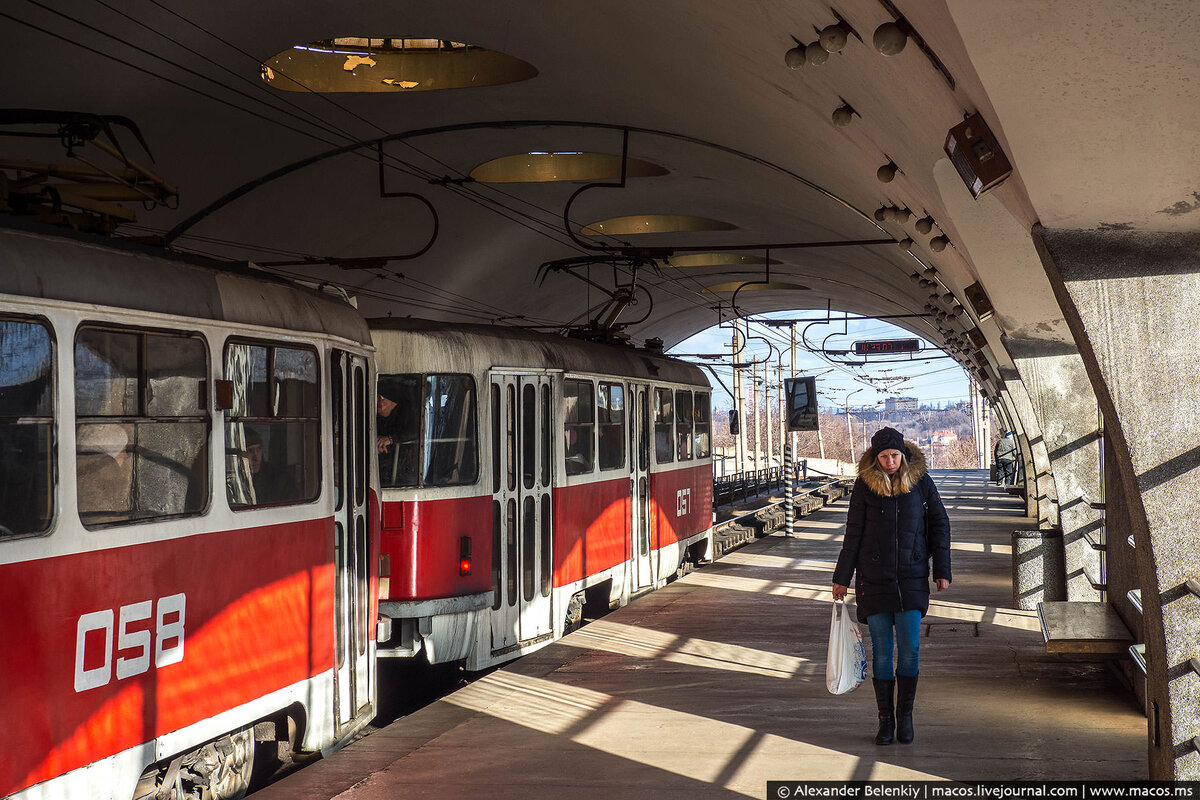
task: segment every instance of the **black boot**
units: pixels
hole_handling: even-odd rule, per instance
[[[873,679],[873,684],[876,696],[880,726],[875,741],[875,745],[890,745],[894,742],[895,720],[894,692],[896,684],[894,679],[889,680]]]
[[[919,675],[909,676],[897,675],[898,692],[896,730],[896,738],[901,743],[910,743],[914,740],[913,709]]]

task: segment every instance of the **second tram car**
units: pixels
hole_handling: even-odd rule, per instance
[[[371,348],[365,321],[342,299],[208,263],[191,263],[91,239],[0,228],[0,643],[0,796],[22,798],[229,798],[242,796],[254,773],[287,749],[324,751],[344,741],[374,715],[377,539]]]
[[[613,606],[654,588],[711,551],[712,483],[710,386],[698,367],[647,351],[575,340],[505,327],[390,319],[370,321],[378,368],[377,439],[383,511],[380,613],[391,621],[390,637],[379,642],[380,656],[413,656],[423,651],[431,663],[463,661],[468,670],[478,670],[517,657],[559,637],[581,620],[584,601]]]

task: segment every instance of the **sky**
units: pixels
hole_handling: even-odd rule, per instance
[[[851,408],[882,406],[887,397],[917,397],[920,403],[942,405],[968,399],[968,378],[960,365],[923,339],[888,322],[834,312],[832,324],[826,311],[807,310],[755,315],[754,320],[804,320],[797,324],[796,368],[799,375],[816,375],[821,408],[843,407],[848,394]],[[732,390],[731,346],[732,330],[728,325],[724,328],[711,328],[684,341],[670,351],[671,355],[684,356],[685,360],[713,365],[720,382],[711,375],[714,410],[732,407],[731,397],[721,384]],[[771,383],[776,383],[776,362],[782,350],[786,375],[790,365],[790,332],[788,327],[773,327],[753,321],[750,326],[751,338],[738,360],[745,362],[771,357]],[[852,350],[855,340],[920,339],[923,353],[900,355],[856,357],[851,354],[829,357],[809,350]],[[721,361],[696,358],[691,354],[724,354]],[[808,347],[801,340],[805,330]],[[767,341],[776,348],[772,353]]]

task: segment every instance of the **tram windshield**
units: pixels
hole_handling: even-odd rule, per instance
[[[52,470],[53,458],[53,347],[49,329],[39,322],[0,318],[0,537],[44,532],[49,528],[53,513]]]
[[[456,374],[381,374],[378,379],[376,430],[381,485],[386,488],[425,488],[474,484],[478,476],[476,406],[475,382],[471,376]]]

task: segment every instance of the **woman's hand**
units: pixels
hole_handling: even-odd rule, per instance
[[[946,579],[936,579],[936,588],[937,592],[941,592],[947,590],[950,584],[950,581]]]
[[[844,600],[847,595],[848,587],[846,586],[834,583],[832,586],[832,593],[834,601]]]

